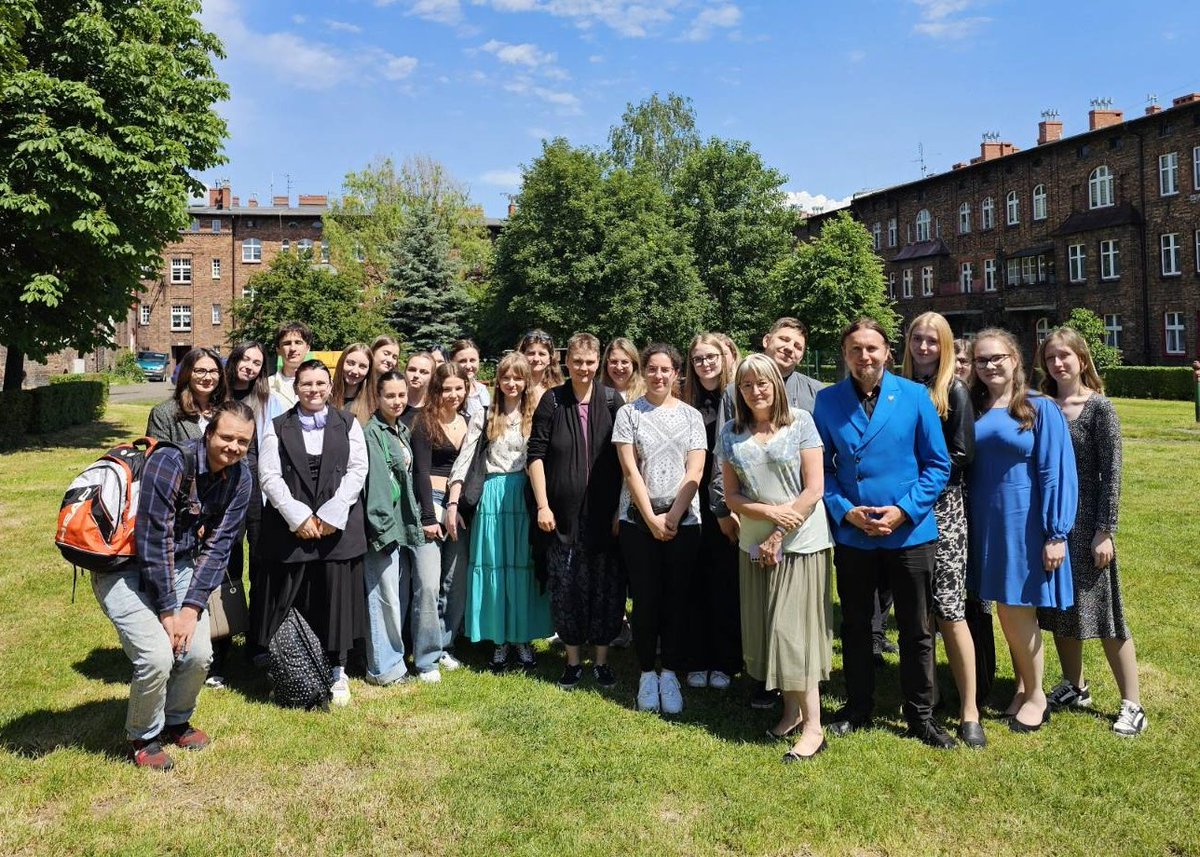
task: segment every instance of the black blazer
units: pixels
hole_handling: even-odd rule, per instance
[[[942,420],[943,433],[951,460],[951,472],[948,484],[955,485],[960,484],[966,470],[973,460],[975,441],[975,417],[968,388],[961,380],[953,378],[948,391],[948,413]]]
[[[538,531],[542,540],[555,538],[564,545],[579,544],[596,549],[605,549],[612,544],[612,520],[618,506],[622,475],[611,437],[615,413],[625,403],[620,395],[597,380],[594,384],[589,412],[586,444],[576,408],[578,403],[570,381],[543,394],[533,417],[527,457],[529,463],[543,461],[548,502],[556,521],[556,531],[550,535]]]
[[[279,441],[279,453],[282,476],[293,497],[302,500],[315,510],[332,498],[345,475],[349,459],[349,433],[354,417],[332,407],[328,408],[318,481],[313,483],[296,406],[272,421]],[[291,531],[280,513],[269,503],[264,507],[259,550],[260,556],[287,563],[353,559],[366,553],[367,546],[365,533],[362,501],[351,506],[345,528],[320,539],[310,540],[300,539]]]

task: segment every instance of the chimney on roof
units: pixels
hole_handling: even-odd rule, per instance
[[[220,209],[226,209],[230,207],[233,199],[229,182],[227,180],[222,182],[218,182],[216,186],[209,189],[209,207]]]
[[[979,158],[973,159],[972,163],[984,162],[1012,154],[1020,150],[1010,142],[1001,141],[999,132],[986,132],[981,143]]]
[[[1200,93],[1191,93],[1173,99],[1172,106],[1176,107],[1195,102],[1200,101]]]
[[[1100,98],[1091,100],[1091,108],[1089,112],[1089,130],[1093,131],[1123,123],[1123,111],[1112,109],[1112,98]]]
[[[240,198],[236,196],[232,196],[232,207],[236,208],[240,206]]]
[[[303,194],[298,197],[298,205],[301,207],[327,207],[327,195],[305,195]]]
[[[247,205],[250,208],[258,208],[258,200],[256,195],[252,195],[248,198]]]
[[[277,195],[272,197],[272,206],[278,208],[285,208],[289,207],[290,201],[289,196],[285,195],[281,196]]]
[[[517,209],[517,204],[510,202],[507,207],[507,216],[510,218],[516,215]]]
[[[1056,110],[1049,109],[1042,112],[1042,120],[1038,126],[1038,146],[1062,140],[1063,124]]]

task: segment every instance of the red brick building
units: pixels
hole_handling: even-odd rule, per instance
[[[946,315],[958,335],[969,335],[991,324],[1007,327],[1031,353],[1041,335],[1065,319],[1074,307],[1086,307],[1104,319],[1110,344],[1120,347],[1128,364],[1170,364],[1188,362],[1200,351],[1200,94],[1180,97],[1167,109],[1151,106],[1144,115],[1128,121],[1107,102],[1094,102],[1087,131],[1067,138],[1057,114],[1043,113],[1036,146],[1025,150],[986,134],[979,156],[941,175],[854,196],[850,212],[872,233],[897,308],[906,321],[929,309]],[[815,236],[830,212],[809,218],[806,236]]]

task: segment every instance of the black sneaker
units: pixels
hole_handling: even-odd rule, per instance
[[[527,671],[531,671],[535,669],[537,665],[537,661],[536,656],[530,644],[526,643],[515,645],[517,665],[520,669]]]
[[[1081,688],[1064,678],[1051,690],[1047,697],[1050,706],[1055,709],[1074,708],[1080,709],[1091,708],[1092,700],[1089,687],[1085,681]]]
[[[573,690],[581,681],[583,672],[583,668],[581,664],[573,665],[568,664],[564,668],[564,670],[558,682],[560,688],[566,690]]]
[[[750,704],[752,709],[763,710],[767,710],[773,708],[779,701],[781,697],[781,692],[777,689],[767,690],[764,686],[760,684],[753,693]]]
[[[598,664],[593,667],[593,675],[597,685],[603,688],[613,688],[617,683],[617,679],[611,668],[606,664]]]
[[[920,723],[910,725],[906,733],[907,737],[912,737],[933,748],[946,750],[953,749],[957,746],[957,742],[935,721],[931,719]]]
[[[506,669],[509,658],[510,651],[510,647],[506,642],[505,644],[497,645],[489,662],[489,669],[495,673],[501,673]]]

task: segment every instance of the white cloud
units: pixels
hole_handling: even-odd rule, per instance
[[[407,0],[408,14],[425,20],[452,25],[460,23],[463,17],[460,0]],[[400,0],[375,0],[376,6],[384,7],[393,5]]]
[[[920,9],[920,21],[912,27],[914,32],[938,40],[952,41],[964,39],[977,31],[983,26],[991,22],[991,17],[965,14],[979,4],[978,0],[911,0]]]
[[[597,64],[605,62],[605,57],[601,55],[592,55],[588,57],[588,62],[593,64]]]
[[[407,78],[418,67],[418,60],[410,56],[398,56],[381,51],[377,54],[380,72],[384,78],[395,81]]]
[[[673,20],[672,11],[681,6],[684,0],[587,0],[471,0],[476,5],[488,5],[496,11],[511,13],[538,12],[570,20],[579,27],[586,29],[598,25],[606,26],[623,36],[632,37],[643,37]]]
[[[484,173],[480,178],[482,183],[504,187],[516,187],[520,185],[522,181],[522,174],[520,170],[511,169],[509,170],[491,170]]]
[[[682,38],[688,41],[703,41],[709,39],[716,29],[729,29],[737,26],[741,22],[742,13],[739,7],[733,4],[724,4],[719,6],[710,6],[702,10],[696,17]]]
[[[532,68],[542,65],[553,63],[556,58],[555,54],[542,51],[533,43],[511,44],[493,39],[481,46],[482,50],[492,54],[501,62],[507,64],[520,65]]]
[[[858,63],[863,61],[867,57],[867,53],[863,50],[857,49],[849,52],[847,55],[848,60],[853,63]]]
[[[356,34],[363,32],[361,27],[352,23],[335,20],[326,19],[324,24],[332,31]]]
[[[786,193],[786,204],[806,212],[813,213],[820,211],[828,211],[849,206],[851,201],[850,196],[840,199],[832,198],[822,194],[812,194],[807,191],[792,191]]]
[[[294,24],[299,25],[303,25],[307,23],[307,17],[303,15],[297,14],[293,15],[291,19]]]

